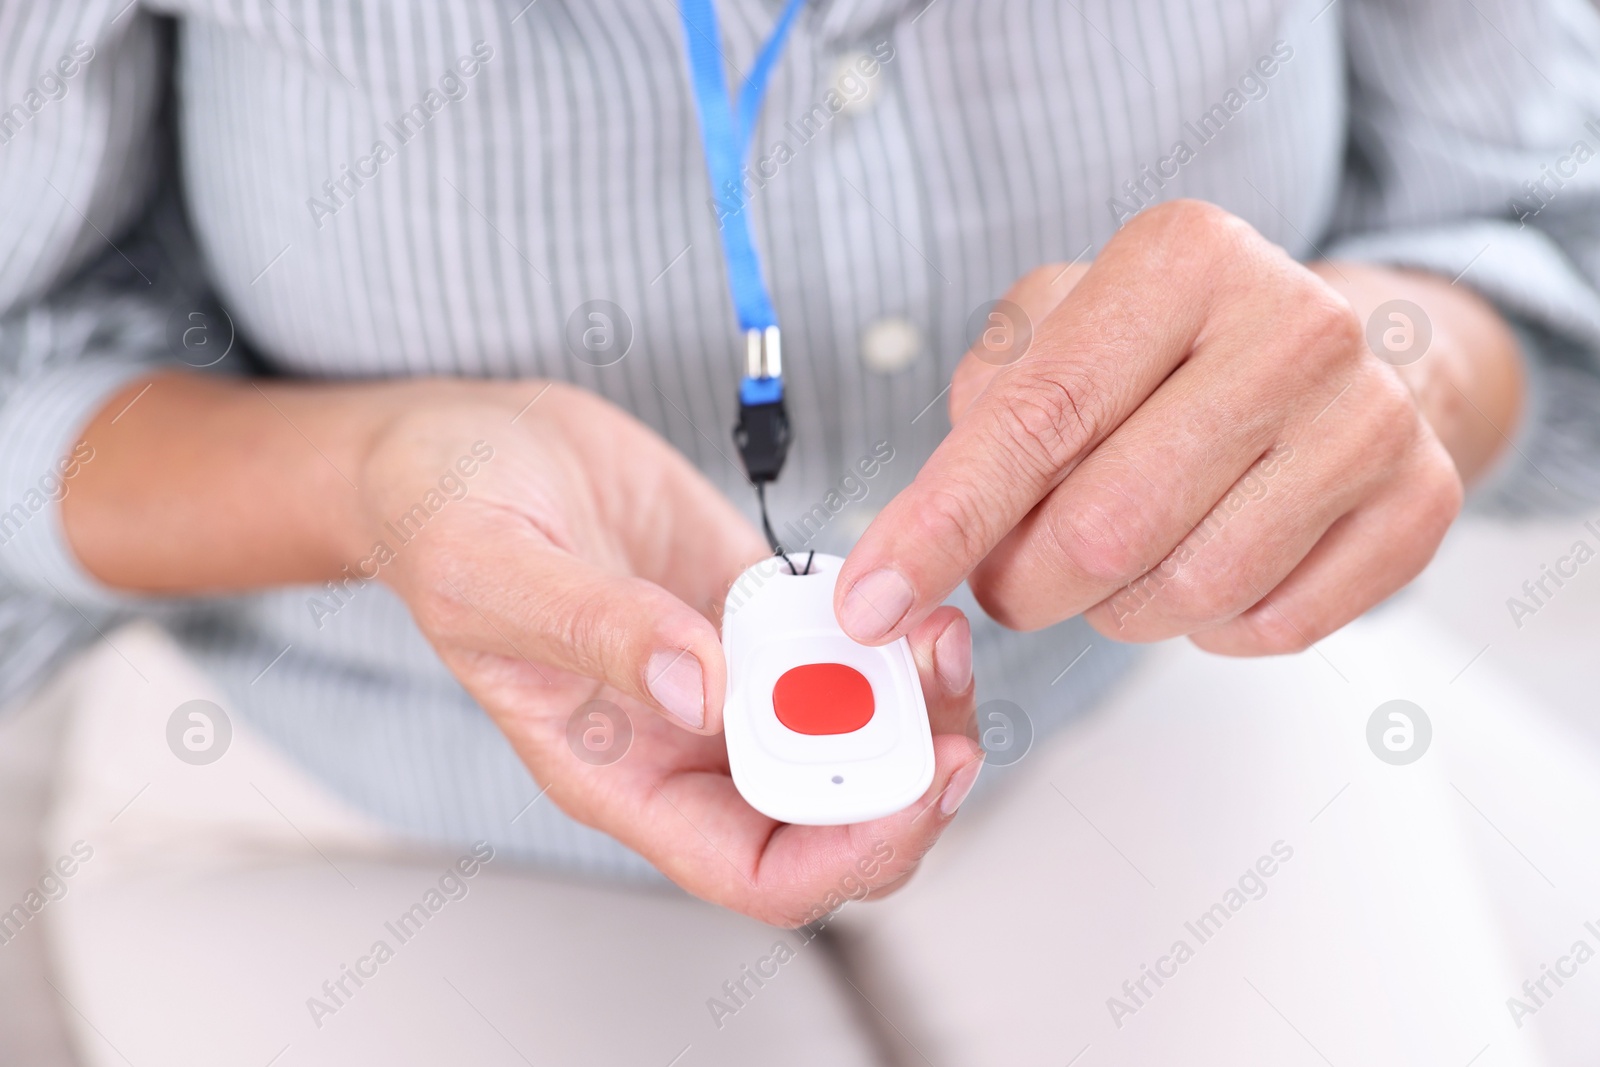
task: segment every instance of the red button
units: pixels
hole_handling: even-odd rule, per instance
[[[827,735],[848,733],[861,729],[872,719],[875,708],[871,684],[858,670],[838,663],[804,665],[789,670],[778,679],[773,691],[773,701],[777,717],[784,726],[798,733],[810,735]]]

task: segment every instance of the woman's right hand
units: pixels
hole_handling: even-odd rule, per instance
[[[560,383],[443,384],[438,397],[397,415],[377,433],[356,477],[369,560],[381,541],[393,546],[390,562],[367,566],[400,594],[451,670],[476,690],[531,684],[545,702],[559,696],[569,710],[596,696],[601,686],[667,714],[682,728],[709,733],[718,730],[724,673],[717,627],[706,617],[736,575],[767,552],[758,533],[680,454],[631,416],[592,394]],[[399,544],[415,525],[421,533]]]
[[[369,538],[391,542],[405,515],[425,516],[419,533],[376,569],[403,598],[443,661],[493,718],[550,797],[570,815],[631,845],[681,886],[705,898],[778,924],[808,920],[840,885],[893,886],[905,877],[938,836],[977,772],[980,752],[964,734],[972,712],[969,626],[955,608],[942,609],[912,636],[936,732],[937,771],[928,796],[902,814],[850,828],[779,825],[748,806],[732,785],[720,731],[727,670],[714,618],[732,581],[768,551],[758,532],[698,471],[656,434],[612,404],[568,385],[447,384],[439,398],[396,417],[378,434],[356,477]],[[615,763],[580,758],[568,727],[581,707],[599,699],[619,708],[632,726],[632,744]],[[547,389],[530,408],[526,397]]]
[[[748,806],[732,785],[720,730],[727,669],[714,617],[732,580],[767,551],[758,533],[706,479],[654,432],[603,399],[559,383],[420,380],[344,384],[249,381],[173,373],[135,382],[109,401],[84,433],[95,457],[73,479],[61,516],[79,562],[107,585],[171,596],[321,582],[359,571],[396,589],[443,661],[498,725],[539,784],[567,814],[630,845],[687,891],[779,925],[806,921],[848,896],[898,885],[933,844],[977,774],[982,754],[967,734],[973,713],[969,627],[956,608],[939,608],[910,635],[934,727],[937,765],[930,792],[904,813],[853,827],[779,825]],[[583,759],[568,739],[570,722],[594,699],[613,703],[632,725],[632,745],[613,763]]]

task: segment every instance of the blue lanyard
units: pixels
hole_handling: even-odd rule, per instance
[[[731,98],[724,70],[720,31],[713,0],[680,0],[680,9],[708,173],[721,224],[721,238],[729,286],[739,325],[745,331],[747,343],[746,373],[740,389],[741,406],[781,403],[783,392],[776,316],[750,228],[743,182],[743,168],[768,81],[804,0],[789,0],[741,87],[736,104]]]

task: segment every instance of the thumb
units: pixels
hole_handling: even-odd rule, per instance
[[[443,594],[462,605],[457,614],[483,650],[504,653],[507,643],[524,659],[598,680],[660,712],[677,725],[705,735],[721,732],[726,670],[720,639],[713,624],[688,604],[652,581],[609,571],[548,545],[522,550],[514,578],[498,583],[499,604],[474,603],[452,585]]]
[[[1088,264],[1055,264],[1043,265],[1026,274],[1001,298],[989,306],[969,349],[953,374],[948,404],[952,426],[956,423],[999,371],[1026,355],[1037,328],[1071,291],[1089,268]]]

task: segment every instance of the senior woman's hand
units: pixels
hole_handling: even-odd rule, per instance
[[[982,754],[966,734],[973,694],[969,628],[957,609],[940,608],[910,632],[936,736],[935,781],[921,801],[897,815],[853,826],[809,827],[780,824],[749,807],[733,786],[721,736],[727,668],[714,618],[730,585],[747,566],[769,554],[759,534],[699,472],[657,435],[620,409],[580,389],[554,384],[530,413],[510,422],[527,384],[515,399],[436,404],[396,420],[374,447],[359,478],[375,534],[384,518],[399,515],[480,438],[494,442],[494,457],[473,480],[471,494],[439,511],[416,550],[401,552],[387,575],[446,664],[490,714],[552,798],[567,813],[631,846],[684,888],[704,898],[779,925],[796,925],[832,908],[844,891],[887,890],[902,882],[942,832],[978,770]],[[575,711],[599,699],[625,711],[635,736],[618,761],[580,759],[569,733]],[[607,730],[603,716],[578,728]]]
[[[552,804],[629,845],[691,893],[772,923],[791,925],[815,918],[847,896],[887,892],[905,880],[944,829],[978,773],[982,755],[969,735],[973,692],[970,631],[953,607],[934,611],[910,633],[935,733],[935,780],[924,797],[901,814],[849,827],[779,825],[747,805],[732,784],[721,732],[726,669],[715,617],[730,583],[768,550],[749,522],[669,444],[625,412],[579,389],[555,383],[422,380],[364,384],[256,383],[171,375],[133,384],[104,408],[85,436],[96,451],[62,504],[67,534],[84,565],[112,586],[163,593],[240,590],[361,575],[397,590],[444,662],[502,730]],[[591,752],[583,735],[607,729],[593,702],[619,727],[624,713],[634,734],[629,748]]]
[[[909,487],[886,506],[850,555],[841,575],[836,608],[843,627],[865,643],[883,642],[914,628],[965,578],[988,613],[1013,629],[1041,628],[1082,612],[1103,635],[1138,642],[1188,634],[1201,647],[1231,655],[1299,651],[1404,586],[1428,562],[1462,503],[1463,484],[1491,460],[1518,414],[1521,384],[1516,343],[1507,326],[1483,300],[1446,280],[1342,263],[1302,267],[1240,220],[1209,204],[1178,202],[1149,210],[1128,224],[1088,267],[1049,266],[1026,276],[1008,296],[1032,330],[1025,352],[973,349],[958,369],[949,395],[953,429]],[[1401,298],[1423,307],[1433,338],[1418,362],[1379,359],[1368,345],[1366,323],[1377,312],[1380,331],[1424,325],[1386,317],[1382,304]]]

